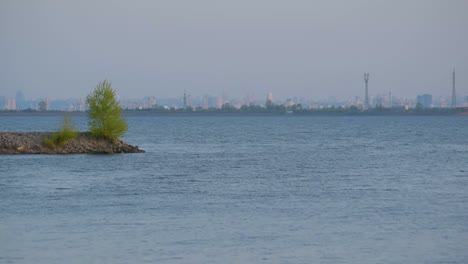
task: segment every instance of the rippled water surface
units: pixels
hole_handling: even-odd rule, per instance
[[[132,115],[127,117],[130,129],[123,140],[147,150],[145,154],[0,156],[0,263],[468,263],[468,117],[236,117],[152,116]],[[60,120],[60,115],[0,115],[0,131],[52,130]],[[81,115],[73,118],[80,129],[86,129],[86,117]]]

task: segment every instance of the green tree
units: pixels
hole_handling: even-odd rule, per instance
[[[416,105],[415,110],[417,112],[421,112],[423,110],[423,106],[419,101]]]
[[[88,123],[91,135],[90,136],[111,139],[116,139],[126,133],[128,127],[125,120],[122,116],[122,109],[116,99],[115,90],[112,90],[111,83],[105,80],[98,84],[94,91],[87,96],[87,103],[89,110],[89,118]]]
[[[39,102],[38,107],[39,105],[39,111],[47,111],[47,103],[44,101],[40,101],[42,102]]]
[[[351,107],[350,105],[349,111],[355,113],[359,111],[358,107],[354,105],[352,105]]]

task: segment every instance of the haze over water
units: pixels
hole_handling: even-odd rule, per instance
[[[336,97],[342,101],[364,96],[363,72],[370,73],[370,96],[387,95],[390,91],[395,97],[414,98],[419,94],[432,94],[435,98],[451,96],[451,72],[456,68],[459,99],[468,95],[468,59],[467,0],[394,0],[390,1],[348,0],[331,1],[321,0],[247,0],[225,1],[207,0],[151,1],[95,0],[65,1],[46,0],[34,1],[1,0],[0,6],[0,96],[13,97],[18,89],[31,98],[83,98],[100,81],[106,78],[112,81],[122,99],[133,99],[154,96],[158,98],[181,98],[184,92],[196,96],[212,95],[240,99],[250,95],[263,102],[270,91],[275,99],[304,98],[315,101]]]
[[[127,119],[130,129],[124,140],[145,149],[148,153],[123,155],[74,155],[0,156],[0,263],[468,263],[468,229],[468,119],[464,117],[307,117],[282,116],[262,117],[214,117],[129,115]],[[52,130],[62,115],[0,115],[0,131]],[[86,127],[86,118],[80,115],[73,119],[83,131]]]

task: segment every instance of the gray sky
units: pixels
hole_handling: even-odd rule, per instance
[[[99,81],[108,78],[121,97],[136,98],[145,96],[170,97],[181,96],[185,90],[191,95],[220,94],[224,91],[228,96],[241,98],[252,92],[257,99],[266,98],[266,93],[272,92],[275,98],[301,97],[315,98],[363,96],[363,72],[370,72],[370,95],[386,94],[390,91],[395,95],[412,97],[422,93],[430,93],[436,96],[450,95],[452,69],[456,66],[458,94],[468,96],[468,0],[348,0],[336,1],[290,0],[286,1],[268,0],[175,0],[159,1],[83,0],[77,1],[55,0],[0,0],[0,95],[13,96],[18,89],[28,97],[57,97],[61,98],[85,96]]]

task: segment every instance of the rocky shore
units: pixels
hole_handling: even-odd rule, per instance
[[[98,154],[127,153],[140,153],[145,152],[136,146],[129,145],[119,140],[112,140],[91,138],[89,132],[81,132],[78,137],[68,142],[63,146],[57,146],[52,148],[44,144],[44,139],[52,134],[52,132],[0,132],[0,154]]]

